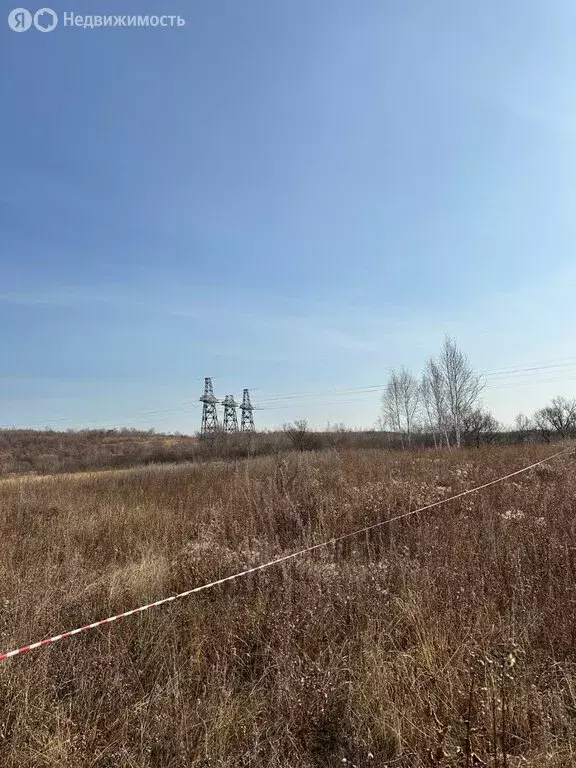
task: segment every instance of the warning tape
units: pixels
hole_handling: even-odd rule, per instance
[[[331,539],[299,550],[259,565],[214,581],[127,611],[42,640],[5,653],[0,654],[0,661],[20,655],[32,650],[48,646],[58,641],[119,620],[186,597],[191,595],[237,579],[314,551],[321,548],[409,517],[491,486],[528,471],[553,459],[573,451],[575,447],[569,447],[546,458],[501,477],[444,499],[437,501],[416,509],[353,531]]]

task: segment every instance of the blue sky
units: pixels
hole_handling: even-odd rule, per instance
[[[384,383],[390,369],[404,364],[417,372],[448,332],[454,335],[479,371],[543,366],[539,371],[490,377],[484,400],[499,419],[510,422],[518,411],[531,412],[556,394],[574,395],[576,388],[575,250],[576,6],[569,0],[543,5],[535,0],[475,3],[420,0],[278,0],[183,2],[78,1],[51,7],[81,14],[174,13],[186,18],[186,26],[174,29],[71,29],[14,34],[3,21],[1,26],[0,287],[0,424],[25,426],[130,425],[188,432],[198,428],[202,377],[212,375],[217,396],[251,387],[254,402],[269,405],[257,414],[257,425],[271,427],[301,417],[320,427],[328,421],[371,427],[378,416],[378,392],[331,392]],[[272,407],[275,394],[317,393]]]

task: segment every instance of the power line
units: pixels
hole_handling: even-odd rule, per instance
[[[263,406],[272,407],[284,401],[301,401],[318,398],[322,398],[328,395],[335,396],[352,394],[376,392],[385,389],[386,383],[368,385],[345,388],[334,388],[313,392],[301,392],[272,394],[266,397],[259,398],[258,403]],[[556,365],[528,367],[513,367],[506,369],[496,369],[486,371],[479,375],[485,378],[513,376],[536,371],[545,371],[563,367],[571,368],[576,366],[576,361],[573,357],[568,359],[575,360],[575,362]],[[510,380],[510,385],[514,386],[514,379]],[[496,379],[495,383],[500,385],[500,381]],[[491,381],[487,386],[492,387]]]
[[[559,378],[516,381],[505,383],[498,382],[497,384],[491,385],[486,388],[487,390],[502,389],[509,389],[522,386],[531,386],[552,383],[561,383],[575,381],[576,377],[561,377]]]
[[[524,367],[531,366],[554,367],[554,364],[559,364],[572,363],[576,362],[576,358],[572,357],[567,358],[558,358],[545,361],[537,361],[516,365],[487,370],[482,373],[486,374],[504,372]],[[547,365],[542,366],[543,362]]]
[[[263,406],[260,410],[275,412],[279,410],[294,409],[299,407],[314,408],[318,408],[335,405],[359,404],[364,403],[378,402],[378,398],[374,399],[373,395],[369,398],[362,398],[360,395],[356,397],[349,397],[348,399],[332,400],[310,401],[305,402],[285,403],[277,405],[267,406]]]
[[[569,370],[576,367],[576,362],[572,363],[568,363],[546,366],[518,368],[500,372],[496,372],[482,375],[486,378],[491,378],[504,377],[512,375],[521,375],[525,373],[543,372],[544,373],[554,370],[556,372],[561,372],[554,369]]]
[[[314,392],[300,393],[295,393],[282,395],[270,396],[267,398],[261,398],[257,401],[262,404],[275,404],[273,403],[293,400],[300,400],[318,397],[323,397],[327,395],[345,395],[355,393],[366,392],[368,393],[381,390],[387,385],[383,384],[373,384],[375,385],[360,386],[348,388],[333,388]]]
[[[385,382],[369,385],[346,387],[333,387],[317,391],[311,391],[271,393],[258,400],[257,405],[251,406],[253,410],[275,410],[301,406],[312,407],[320,407],[358,402],[364,402],[361,398],[378,394],[386,387]],[[559,359],[546,364],[542,361],[527,365],[487,370],[481,374],[487,385],[486,390],[510,388],[532,385],[554,383],[575,380],[564,376],[553,378],[540,378],[548,374],[571,373],[576,364],[576,357]],[[65,428],[68,424],[77,428],[85,422],[92,428],[110,428],[132,422],[150,419],[156,421],[161,417],[183,415],[191,408],[199,407],[198,403],[183,399],[178,407],[127,413],[119,417],[103,417],[95,421],[69,417],[56,416],[21,428],[26,429]],[[18,429],[13,423],[0,425],[0,429]],[[351,395],[358,396],[350,400]]]

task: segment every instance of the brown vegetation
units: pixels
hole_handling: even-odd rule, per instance
[[[196,463],[215,459],[232,460],[262,456],[274,456],[290,450],[305,451],[338,449],[342,450],[378,448],[400,449],[406,446],[402,434],[377,430],[361,431],[348,430],[342,425],[322,432],[309,430],[305,420],[298,420],[279,431],[229,434],[219,433],[202,438],[195,436],[160,434],[129,429],[119,430],[94,430],[74,431],[0,430],[0,476],[38,475],[80,472],[136,467],[149,464]],[[531,428],[507,432],[490,432],[471,421],[465,424],[467,430],[462,440],[467,447],[493,443],[506,444],[545,439],[548,443],[558,441],[558,434],[551,429],[543,436]],[[413,432],[411,443],[415,447],[435,447],[433,434],[425,432]]]
[[[185,460],[194,447],[195,439],[178,436],[157,435],[152,432],[142,432],[134,430],[94,430],[61,432],[49,430],[0,429],[0,475],[33,473],[40,474],[94,470],[105,468],[119,468],[161,460],[165,457],[172,461]]]
[[[412,518],[198,595],[0,664],[0,764],[9,768],[154,768],[370,766],[451,768],[457,766],[572,766],[576,747],[576,625],[573,612],[576,569],[576,466],[571,456]],[[201,583],[477,485],[544,456],[550,447],[530,444],[511,448],[483,448],[471,451],[394,453],[372,450],[290,454],[193,466],[153,467],[99,475],[0,482],[0,639],[5,650]]]
[[[46,431],[9,429],[0,431],[0,475],[46,474],[79,472],[133,467],[143,465],[190,462],[194,463],[216,458],[229,459],[248,457],[254,455],[271,454],[290,448],[290,439],[281,433],[237,434],[232,435],[220,433],[201,440],[195,436],[158,434],[153,431],[144,432],[131,429],[115,430]]]
[[[313,450],[360,447],[367,448],[400,446],[400,440],[394,435],[377,431],[355,432],[342,429],[326,432],[310,432],[305,421],[298,421],[293,425],[288,425],[280,432],[241,433],[231,434],[218,433],[202,438],[179,435],[169,435],[131,430],[40,431],[30,430],[0,430],[0,476],[32,474],[36,475],[79,472],[135,467],[149,464],[190,463],[204,462],[211,459],[237,459],[276,454],[290,450]]]

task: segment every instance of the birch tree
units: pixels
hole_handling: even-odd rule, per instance
[[[477,407],[481,393],[484,387],[481,377],[475,373],[466,356],[458,347],[454,339],[447,335],[444,342],[437,364],[440,371],[447,413],[456,446],[461,446],[463,422],[466,415]]]
[[[404,448],[404,436],[410,446],[420,402],[420,389],[417,381],[412,373],[403,368],[399,371],[392,371],[382,399],[382,416],[385,423],[394,431],[400,434],[402,444]]]
[[[400,386],[399,385],[398,376],[395,371],[392,371],[384,392],[382,399],[382,420],[385,425],[394,432],[399,433],[401,437],[403,448],[403,441],[401,427]]]
[[[515,418],[514,426],[520,442],[524,442],[528,437],[530,432],[533,428],[532,421],[528,417],[521,413],[519,413]]]
[[[442,443],[442,437],[449,446],[448,424],[446,404],[446,397],[444,381],[439,365],[431,358],[426,364],[420,383],[420,397],[423,410],[433,435],[435,447]]]

